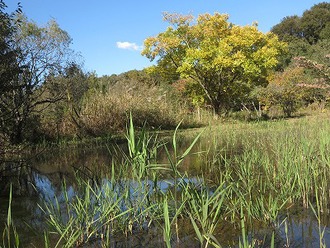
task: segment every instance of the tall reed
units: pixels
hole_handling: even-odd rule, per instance
[[[194,246],[207,247],[233,246],[237,247],[274,246],[283,242],[288,245],[294,241],[287,238],[291,223],[285,220],[293,209],[307,209],[315,214],[318,228],[320,246],[324,245],[326,234],[322,218],[329,213],[330,192],[329,175],[329,158],[330,137],[326,134],[330,132],[330,126],[328,120],[303,119],[299,120],[251,123],[222,124],[216,127],[209,127],[202,134],[200,129],[185,148],[180,147],[180,125],[176,128],[171,139],[165,142],[143,130],[136,131],[131,117],[127,129],[127,151],[119,160],[114,159],[109,167],[110,176],[95,180],[77,178],[74,194],[69,194],[66,185],[63,186],[63,194],[41,206],[48,220],[49,228],[45,233],[45,243],[54,247],[67,247],[99,244],[104,247],[114,247],[118,245],[142,245],[142,238],[149,239],[143,246],[185,246],[188,239]],[[198,151],[194,155],[201,163],[194,175],[190,173],[191,157],[197,147]],[[166,161],[156,161],[159,148],[166,152]],[[226,226],[234,233],[231,242],[226,240],[228,234],[222,233]],[[286,236],[282,239],[280,231],[284,224]]]
[[[20,247],[20,239],[15,225],[12,218],[12,185],[10,185],[9,199],[7,217],[7,221],[4,228],[2,236],[2,246],[0,246],[2,248],[9,248],[13,247],[16,248]]]

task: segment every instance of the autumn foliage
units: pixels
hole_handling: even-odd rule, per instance
[[[157,64],[153,69],[162,71],[166,70],[170,73],[174,72],[179,74],[181,78],[188,78],[192,80],[195,85],[195,89],[194,93],[200,92],[200,97],[213,107],[217,114],[222,110],[226,110],[240,103],[255,86],[267,84],[267,77],[269,73],[278,63],[277,57],[285,50],[285,43],[280,42],[277,37],[271,33],[264,34],[258,30],[257,25],[245,26],[238,26],[233,24],[228,21],[228,15],[224,15],[217,13],[200,15],[196,20],[192,15],[184,16],[176,14],[171,14],[165,13],[164,18],[170,25],[167,30],[154,37],[150,37],[145,40],[145,49],[141,53],[151,60],[158,59]]]

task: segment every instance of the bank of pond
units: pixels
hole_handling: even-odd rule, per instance
[[[2,234],[1,247],[189,247],[330,247],[330,221],[329,217],[330,187],[329,179],[330,173],[330,121],[328,112],[317,116],[308,116],[294,119],[248,123],[228,123],[182,132],[179,126],[169,137],[161,136],[142,130],[136,133],[132,122],[128,127],[125,143],[108,143],[100,145],[48,149],[28,160],[24,159],[3,162],[0,169],[1,185],[3,195],[0,199],[0,227]]]

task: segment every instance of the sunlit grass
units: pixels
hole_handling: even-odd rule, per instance
[[[198,130],[191,133],[192,139],[185,148],[180,147],[185,135],[180,134],[178,126],[170,140],[162,141],[144,130],[136,133],[132,120],[128,125],[127,136],[128,152],[109,166],[109,176],[99,181],[77,179],[75,195],[64,194],[52,201],[46,201],[42,208],[47,217],[49,227],[45,233],[45,242],[51,247],[71,247],[87,245],[99,245],[105,247],[115,247],[115,244],[128,242],[138,244],[140,236],[152,236],[154,241],[150,241],[149,246],[161,243],[165,247],[179,246],[189,242],[194,246],[207,247],[235,246],[244,247],[253,247],[257,244],[262,247],[276,247],[276,242],[291,243],[288,237],[289,227],[286,217],[292,209],[307,209],[314,214],[318,224],[319,242],[320,247],[324,247],[324,225],[321,217],[329,213],[330,191],[329,175],[330,157],[328,152],[330,147],[330,124],[328,118],[305,117],[301,119],[251,123],[222,123],[221,125],[208,127],[204,132]],[[186,169],[191,156],[202,162],[193,178]],[[238,230],[235,240],[229,241],[221,230],[228,224],[233,231]],[[166,161],[157,162],[157,152],[160,148],[166,152]],[[269,231],[262,239],[253,237],[262,229]],[[281,236],[279,230],[285,225],[285,237]],[[68,192],[64,184],[63,192]],[[186,236],[192,237],[188,242]]]

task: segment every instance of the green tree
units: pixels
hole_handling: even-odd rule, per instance
[[[167,71],[171,74],[178,73],[181,78],[190,78],[200,87],[206,100],[214,109],[217,114],[222,110],[226,110],[246,96],[255,85],[263,85],[267,83],[267,77],[269,73],[277,64],[277,57],[285,48],[285,44],[279,41],[277,37],[271,33],[264,34],[257,29],[256,25],[240,27],[228,22],[228,15],[223,15],[216,13],[213,15],[208,14],[200,15],[196,20],[191,16],[184,16],[176,14],[165,14],[163,18],[171,24],[166,31],[159,34],[155,37],[150,37],[145,40],[145,47],[142,54],[151,60],[158,58],[158,62],[154,69],[156,71]]]
[[[10,79],[11,86],[10,90],[0,96],[1,121],[0,126],[1,133],[12,143],[17,144],[22,142],[30,129],[29,125],[34,125],[36,120],[35,116],[42,110],[41,105],[45,107],[50,104],[59,100],[61,96],[50,98],[43,98],[44,88],[42,86],[49,74],[55,75],[58,74],[68,61],[68,57],[72,52],[69,47],[71,39],[67,33],[61,29],[53,19],[44,27],[40,27],[35,23],[30,21],[24,16],[18,15],[19,24],[13,35],[12,49],[17,51],[16,58],[20,71],[17,77]]]
[[[292,61],[293,58],[298,56],[315,57],[315,46],[319,46],[320,43],[324,43],[322,45],[324,48],[325,43],[329,43],[330,31],[330,3],[323,2],[313,6],[308,10],[305,11],[301,17],[296,15],[283,18],[281,22],[273,27],[272,27],[271,31],[277,35],[283,41],[288,42],[288,53],[281,57],[281,62],[278,69],[284,70]],[[320,56],[321,60],[324,56]]]
[[[14,41],[13,37],[16,29],[16,24],[13,19],[13,14],[9,14],[5,12],[7,6],[5,4],[2,0],[0,2],[0,94],[3,94],[8,91],[12,88],[11,83],[13,79],[17,76],[20,70],[16,58],[17,52],[14,48]],[[20,13],[21,11],[20,5],[15,13]]]
[[[322,31],[325,32],[325,30],[329,30],[330,26],[330,3],[325,2],[314,5],[310,10],[306,10],[303,14],[301,18],[301,26],[303,31],[303,35],[306,40],[311,44],[315,44],[321,39],[322,35]]]
[[[14,44],[14,34],[17,28],[17,22],[14,21],[14,13],[10,14],[6,12],[7,5],[1,0],[0,3],[0,126],[2,130],[6,127],[7,120],[11,118],[6,110],[6,103],[2,102],[2,100],[7,94],[16,89],[16,85],[12,82],[17,79],[21,69],[18,63],[17,59],[17,55],[19,51],[15,49]],[[3,136],[3,132],[0,132],[0,144],[7,144],[7,138]],[[16,11],[16,13],[19,13],[22,11],[19,5]]]
[[[280,39],[284,41],[289,42],[296,39],[301,39],[303,36],[303,31],[300,22],[300,17],[296,15],[292,16],[288,16],[283,18],[281,22],[273,27],[272,27],[271,31],[276,34],[277,34]]]
[[[55,103],[51,104],[43,114],[41,118],[41,125],[42,133],[48,138],[59,138],[60,136],[71,135],[76,135],[82,127],[80,120],[80,115],[82,103],[86,93],[89,89],[95,75],[89,73],[85,73],[80,65],[76,63],[69,63],[63,70],[60,75],[49,75],[43,85],[43,93],[42,98],[55,99],[60,99]]]
[[[298,15],[284,17],[281,22],[273,27],[272,27],[271,31],[279,36],[280,39],[289,42],[294,42],[298,39],[301,39],[307,42],[311,45],[316,44],[320,39],[325,38],[330,28],[330,3],[323,2],[315,5],[308,10],[306,10],[301,17],[297,16]]]

